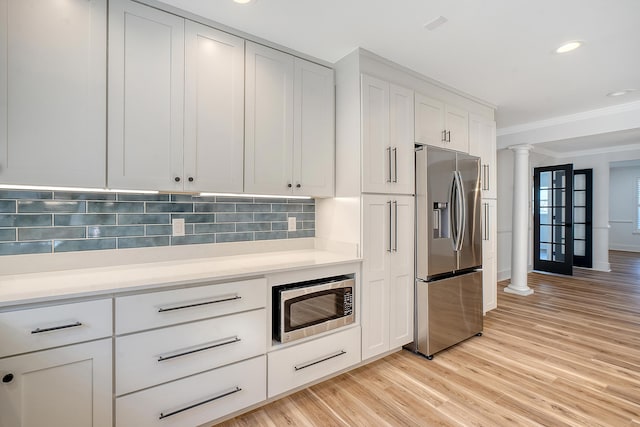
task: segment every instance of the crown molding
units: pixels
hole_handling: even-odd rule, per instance
[[[576,150],[568,152],[562,152],[562,153],[547,149],[538,147],[537,148],[534,143],[533,148],[534,152],[557,159],[572,158],[585,156],[606,154],[613,153],[631,151],[640,151],[640,144],[631,144],[620,146],[606,147],[583,150]]]

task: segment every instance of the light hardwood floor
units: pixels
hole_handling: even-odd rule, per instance
[[[475,337],[436,355],[433,362],[403,351],[299,392],[227,422],[223,426],[528,426],[640,426],[640,254],[611,252],[612,273],[600,273],[577,269],[575,278],[531,273],[528,280],[535,293],[527,298],[502,293],[503,284],[499,284],[498,308],[486,314],[483,337]]]

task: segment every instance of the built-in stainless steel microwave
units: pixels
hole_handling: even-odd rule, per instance
[[[285,285],[274,287],[272,291],[272,303],[273,339],[284,343],[299,339],[344,326],[355,322],[355,280],[347,276],[342,276],[324,279]]]

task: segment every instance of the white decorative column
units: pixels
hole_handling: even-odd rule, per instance
[[[511,280],[509,285],[503,289],[506,292],[524,296],[531,295],[534,291],[528,287],[527,280],[527,272],[529,240],[529,211],[528,207],[529,203],[529,152],[532,147],[529,145],[517,145],[508,147],[514,151],[514,178],[512,224],[512,246],[511,269]]]

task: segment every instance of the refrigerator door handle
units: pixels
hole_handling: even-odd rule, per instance
[[[455,172],[452,180],[450,189],[449,212],[449,221],[453,246],[453,251],[457,250],[457,246],[458,238],[457,233],[459,229],[457,221],[457,200],[456,179]]]
[[[461,251],[464,241],[464,237],[466,226],[466,214],[465,210],[466,202],[463,183],[461,175],[459,171],[455,171],[454,174],[457,194],[456,199],[457,230],[456,233],[456,251]]]

